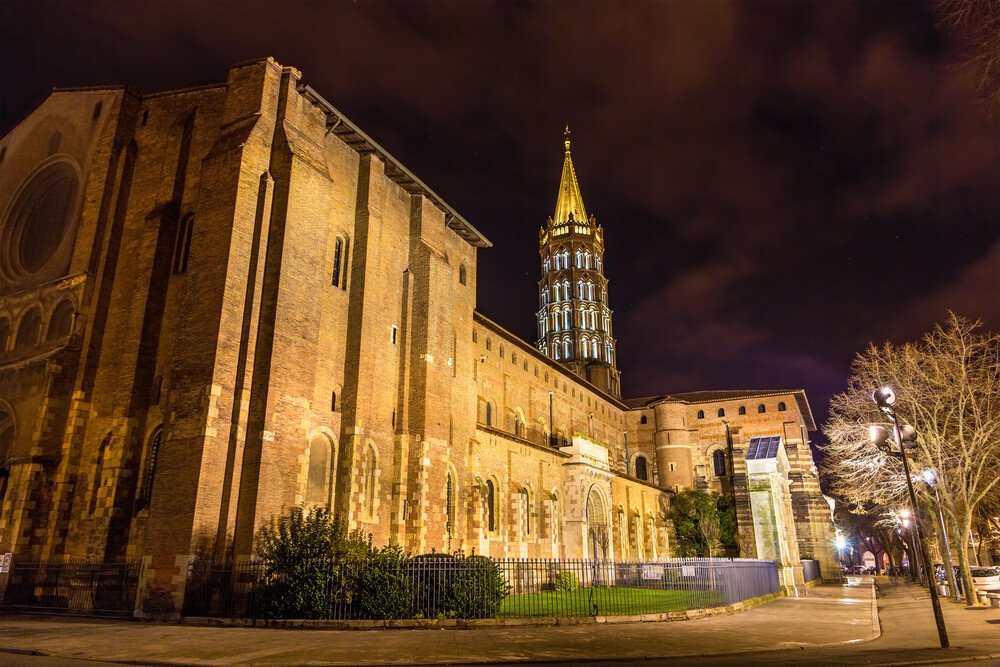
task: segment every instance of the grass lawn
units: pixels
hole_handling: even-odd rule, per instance
[[[597,604],[597,615],[628,615],[661,613],[723,605],[722,596],[713,591],[662,590],[624,587],[593,588],[581,588],[571,592],[559,591],[509,596],[502,601],[499,617],[546,617],[585,616],[592,613],[591,605]]]

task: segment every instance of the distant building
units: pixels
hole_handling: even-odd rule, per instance
[[[537,342],[524,342],[476,310],[477,256],[490,242],[440,197],[302,81],[300,72],[269,59],[234,66],[223,84],[143,96],[121,87],[55,91],[0,142],[0,550],[21,560],[145,558],[144,611],[178,611],[192,559],[250,556],[257,527],[295,503],[328,505],[383,543],[394,541],[412,552],[466,550],[495,556],[657,558],[671,554],[670,531],[662,515],[673,493],[692,487],[734,494],[747,555],[780,560],[791,585],[801,554],[819,558],[828,576],[836,572],[829,511],[820,493],[806,434],[816,427],[803,390],[698,392],[622,401],[603,261],[604,231],[584,209],[566,139],[565,165],[555,213],[542,232]]]

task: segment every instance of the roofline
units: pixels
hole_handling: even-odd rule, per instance
[[[446,225],[473,246],[483,248],[492,247],[492,243],[477,229],[449,205],[435,192],[321,95],[309,85],[301,84],[296,88],[299,92],[324,111],[327,116],[327,133],[335,133],[352,148],[360,153],[374,152],[390,168],[386,170],[386,175],[409,193],[423,195],[444,212]]]
[[[818,429],[805,390],[801,388],[782,390],[749,390],[745,393],[730,397],[720,397],[708,399],[689,399],[683,398],[683,393],[648,397],[649,402],[643,405],[627,409],[632,410],[642,410],[651,408],[660,403],[674,402],[689,405],[716,403],[724,401],[733,401],[748,398],[763,398],[790,394],[801,398],[800,407],[806,427],[810,432]],[[740,391],[738,390],[720,390],[724,391]]]
[[[588,389],[620,410],[627,411],[631,409],[619,399],[605,392],[584,379],[571,372],[553,360],[539,352],[536,348],[485,315],[478,310],[473,310],[473,321],[492,329],[496,332],[507,337],[513,342],[519,344],[523,351],[529,354],[537,360],[542,362],[554,371],[560,373],[566,378]]]

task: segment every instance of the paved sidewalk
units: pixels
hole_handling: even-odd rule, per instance
[[[994,651],[1000,658],[1000,610],[968,610],[955,604],[946,610],[955,648],[940,657],[929,606],[918,588],[885,583],[880,608],[895,629],[881,637],[871,585],[815,587],[800,599],[787,598],[744,612],[689,621],[553,627],[497,627],[460,630],[400,630],[346,631],[187,626],[171,624],[19,616],[0,618],[0,646],[3,650],[65,658],[148,664],[222,665],[227,664],[292,664],[315,665],[436,664],[507,662],[620,662],[669,658],[671,665],[684,664],[697,657],[699,664],[731,664],[739,652],[739,663],[799,664],[868,663],[874,659],[883,664],[924,659],[984,657]],[[7,652],[0,660],[4,665],[17,664],[17,656]]]

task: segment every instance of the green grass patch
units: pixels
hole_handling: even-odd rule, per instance
[[[724,604],[722,596],[714,591],[663,590],[627,587],[600,587],[592,589],[583,588],[572,591],[556,591],[519,595],[509,595],[500,605],[499,616],[511,618],[586,616],[593,613],[592,605],[597,605],[596,615],[624,615],[655,614],[699,608],[720,606]]]

